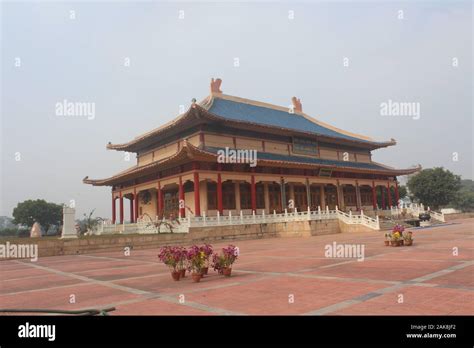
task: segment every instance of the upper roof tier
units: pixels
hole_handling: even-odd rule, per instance
[[[394,139],[384,142],[376,141],[371,138],[342,130],[313,118],[303,112],[300,99],[292,97],[292,107],[284,107],[243,98],[223,94],[220,90],[221,79],[211,80],[211,92],[209,96],[199,103],[195,103],[184,113],[165,125],[139,136],[131,141],[123,144],[108,144],[106,148],[134,152],[138,152],[143,148],[151,145],[158,135],[162,137],[166,132],[172,132],[173,128],[192,124],[196,126],[196,122],[188,122],[198,117],[200,123],[210,123],[222,121],[227,125],[239,128],[252,126],[253,130],[259,130],[269,133],[278,133],[287,135],[304,136],[322,141],[346,144],[372,149],[395,145],[396,143]]]

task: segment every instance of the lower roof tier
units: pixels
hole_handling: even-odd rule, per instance
[[[389,176],[395,176],[411,174],[421,169],[420,166],[414,168],[402,169],[396,169],[374,162],[357,162],[325,159],[302,156],[286,155],[264,152],[258,152],[256,162],[259,167],[268,167],[291,168],[309,169],[326,168],[335,171],[374,174]],[[83,179],[84,183],[96,186],[112,186],[116,185],[161,171],[166,170],[190,162],[206,162],[217,163],[220,151],[224,152],[226,149],[214,147],[207,147],[199,148],[187,142],[186,141],[179,152],[163,160],[150,163],[145,165],[135,166],[119,173],[109,178],[93,180],[87,177]]]

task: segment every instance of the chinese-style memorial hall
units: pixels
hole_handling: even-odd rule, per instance
[[[397,176],[415,173],[419,168],[397,169],[372,161],[370,151],[396,144],[395,140],[380,142],[336,128],[312,118],[303,112],[300,100],[292,97],[292,107],[287,108],[224,94],[220,91],[221,79],[211,80],[211,94],[201,102],[193,102],[189,109],[170,122],[123,144],[108,144],[106,148],[138,154],[136,165],[107,179],[93,180],[86,177],[83,183],[112,187],[112,221],[123,223],[124,219],[124,198],[129,199],[130,221],[135,222],[140,216],[159,217],[179,216],[183,217],[224,214],[250,214],[254,211],[263,211],[268,214],[296,209],[300,211],[324,208],[356,211],[362,209],[366,212],[397,205],[398,195]],[[223,150],[257,150],[257,165],[218,160],[218,154]],[[119,208],[116,213],[117,199]]]

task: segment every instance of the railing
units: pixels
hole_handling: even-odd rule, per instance
[[[196,217],[190,218],[190,227],[222,226],[231,225],[247,225],[251,224],[274,223],[282,222],[303,221],[314,220],[337,219],[337,215],[335,210],[321,210],[319,207],[317,211],[311,211],[299,212],[296,210],[293,212],[288,212],[285,208],[285,212],[277,214],[275,210],[272,214],[266,214],[263,209],[260,215],[254,212],[250,215],[244,215],[241,211],[239,215],[233,215],[230,211],[228,215],[220,215],[218,212],[217,216],[208,217],[204,214],[200,217]]]
[[[360,224],[375,230],[380,230],[380,223],[379,218],[377,215],[375,219],[370,217],[366,215],[365,216],[362,210],[360,215],[353,215],[352,212],[346,213],[342,211],[338,210],[337,209],[338,219],[340,220],[347,224]]]
[[[426,211],[425,208],[423,204],[419,204],[413,203],[407,206],[407,210],[412,216],[417,217],[422,213],[429,213],[431,217],[432,218],[439,221],[444,222],[445,222],[445,220],[444,213],[439,213],[431,210],[428,206]]]
[[[434,211],[428,210],[428,213],[429,211],[431,217],[436,220],[443,222],[445,222],[445,220],[444,213],[439,213]],[[429,207],[428,208],[429,210]]]
[[[218,215],[209,217],[204,213],[199,217],[195,217],[179,218],[173,221],[167,220],[153,220],[149,218],[138,219],[137,223],[112,224],[109,220],[104,222],[99,226],[97,233],[101,235],[108,234],[128,234],[135,233],[146,234],[169,233],[188,233],[190,227],[204,227],[257,224],[321,220],[331,220],[338,219],[347,224],[360,224],[379,231],[380,227],[378,215],[375,219],[365,215],[362,210],[360,215],[353,215],[351,211],[350,213],[341,212],[336,205],[335,210],[329,210],[328,206],[324,211],[320,207],[314,211],[309,210],[300,212],[296,210],[293,212],[289,212],[285,209],[284,213],[278,213],[266,214],[263,209],[260,215],[254,212],[250,215],[245,215],[241,212],[237,215],[233,215],[230,211],[228,215]]]
[[[96,234],[100,235],[117,234],[132,234],[136,233],[143,234],[172,233],[187,233],[189,230],[189,219],[179,219],[171,221],[169,220],[156,220],[154,221],[150,219],[138,219],[137,223],[112,224],[111,221],[103,221],[98,227]]]

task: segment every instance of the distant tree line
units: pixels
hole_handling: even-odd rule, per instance
[[[414,175],[408,180],[407,184],[409,191],[409,197],[413,200],[418,201],[431,208],[437,210],[443,208],[454,208],[465,212],[474,210],[474,181],[468,179],[462,180],[460,176],[453,174],[452,172],[441,167],[425,169]]]
[[[59,204],[48,202],[42,199],[27,200],[17,204],[12,213],[13,219],[6,217],[0,217],[0,237],[29,237],[31,229],[34,223],[38,222],[46,235],[60,235],[62,226],[63,204]],[[94,209],[88,214],[84,214],[82,219],[76,220],[78,230],[79,234],[83,234],[89,231],[96,229],[102,219],[98,217],[93,217]]]

